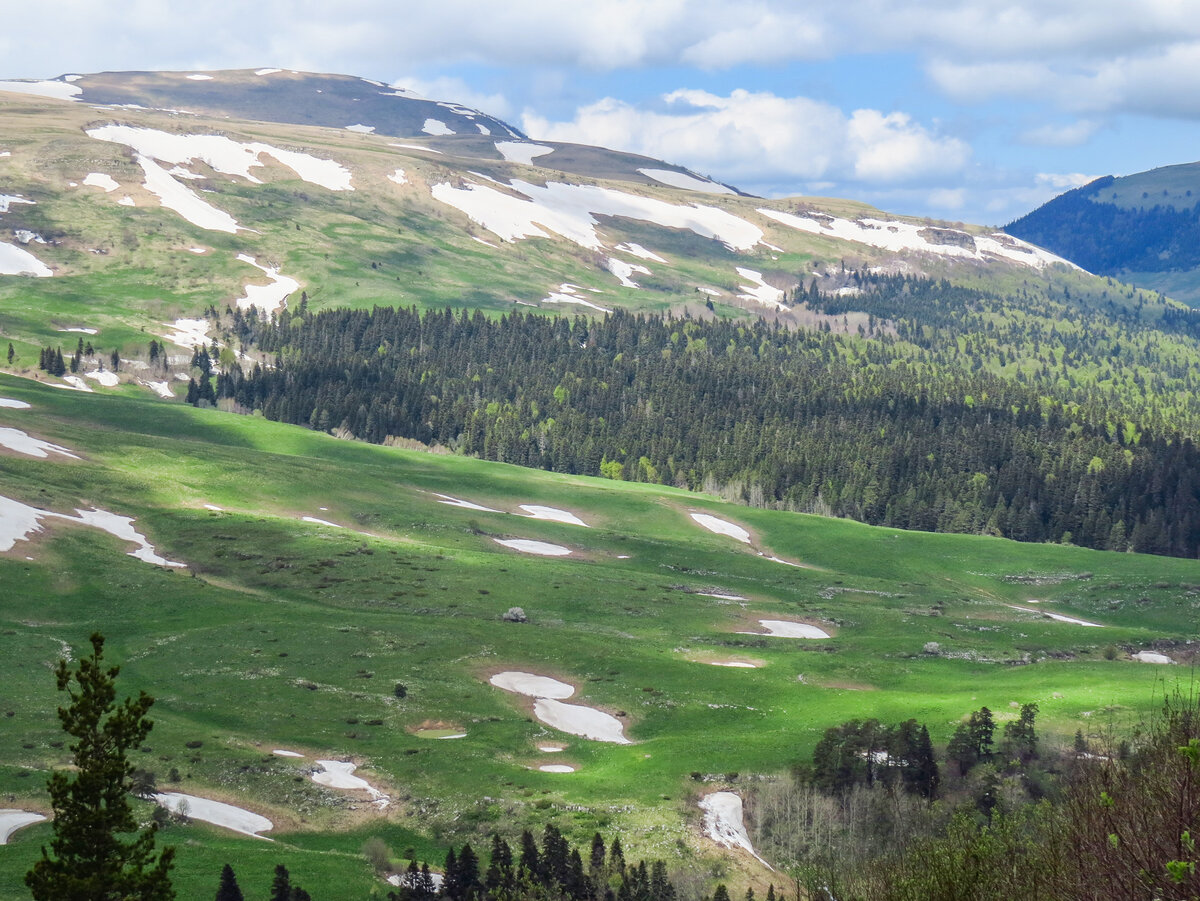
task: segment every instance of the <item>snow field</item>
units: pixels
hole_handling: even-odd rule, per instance
[[[723,210],[703,205],[677,205],[656,199],[592,185],[575,185],[553,182],[540,186],[514,179],[509,185],[519,196],[487,186],[469,183],[460,189],[443,182],[432,187],[433,198],[456,208],[503,240],[512,242],[524,237],[549,237],[544,228],[588,249],[601,250],[603,246],[597,232],[595,215],[618,216],[649,222],[663,227],[687,229],[701,236],[718,240],[735,250],[748,251],[762,240],[763,233],[758,227]]]
[[[527,539],[493,539],[494,542],[508,548],[526,553],[544,556],[566,556],[572,554],[568,548],[540,541]]]
[[[709,514],[697,513],[690,513],[691,518],[697,523],[706,529],[714,533],[729,536],[740,542],[750,544],[750,535],[748,531],[733,523],[718,518]]]
[[[704,814],[703,827],[705,834],[721,847],[730,848],[739,848],[746,851],[770,869],[774,869],[756,853],[751,843],[744,824],[742,799],[736,794],[725,790],[706,795],[700,800],[699,805]]]
[[[258,838],[266,838],[257,834],[273,829],[273,823],[265,817],[229,804],[182,793],[156,793],[153,798],[161,806],[175,813],[184,812],[188,817],[222,827],[232,831]]]
[[[738,295],[739,299],[749,300],[780,310],[786,310],[787,306],[784,303],[785,292],[769,285],[764,281],[761,272],[742,267],[736,267],[737,273],[743,278],[753,283],[749,286],[739,284],[739,288],[742,293]]]
[[[78,456],[66,448],[31,436],[21,430],[13,428],[0,427],[0,446],[19,453],[38,458],[45,459],[52,453],[78,460]],[[0,406],[8,406],[1,402]]]
[[[0,845],[5,845],[14,832],[20,829],[48,819],[44,815],[33,812],[15,809],[0,809]]]
[[[0,397],[0,408],[17,409],[30,409],[31,405],[23,401]]]
[[[564,732],[594,740],[618,744],[632,744],[623,734],[623,726],[615,717],[591,707],[563,703],[563,699],[571,697],[574,693],[574,687],[551,678],[528,673],[509,671],[493,675],[489,681],[494,686],[535,699],[534,710],[535,716],[545,724]]]
[[[764,619],[758,621],[766,631],[762,633],[746,632],[741,632],[737,634],[761,634],[773,637],[779,637],[813,639],[826,639],[831,637],[828,633],[818,627],[799,622]]]
[[[245,285],[245,295],[236,301],[238,309],[245,310],[252,306],[265,313],[274,313],[286,306],[286,298],[300,288],[299,282],[289,277],[279,275],[279,268],[263,266],[257,263],[254,257],[239,253],[237,259],[258,269],[271,279],[271,284],[263,286],[257,285]]]
[[[440,120],[428,117],[425,121],[421,130],[425,133],[434,136],[443,136],[456,134],[457,133]]]
[[[735,191],[723,185],[676,171],[650,168],[638,168],[639,173],[663,184],[677,188],[710,194],[717,194],[736,195]]]
[[[588,527],[587,523],[571,512],[546,506],[522,504],[518,507],[530,518],[545,520]]]
[[[496,148],[507,162],[512,162],[527,165],[532,165],[535,158],[554,152],[553,147],[533,143],[510,141],[494,143]]]

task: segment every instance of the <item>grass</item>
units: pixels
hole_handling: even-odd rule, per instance
[[[131,517],[165,557],[187,561],[186,573],[155,568],[127,556],[121,543],[92,529],[54,527],[0,556],[0,667],[10,728],[0,730],[0,786],[9,806],[45,807],[44,774],[69,760],[50,712],[57,704],[48,666],[100,627],[127,692],[145,689],[158,699],[144,761],[163,786],[246,805],[275,820],[275,846],[197,825],[169,831],[180,848],[181,885],[206,893],[226,858],[253,883],[282,861],[314,896],[323,885],[377,886],[358,851],[376,834],[398,855],[410,844],[437,863],[446,844],[553,822],[577,840],[619,831],[631,853],[696,862],[712,854],[698,838],[695,798],[705,788],[689,774],[778,773],[807,755],[826,727],[854,717],[919,718],[944,743],[961,717],[984,704],[1006,716],[1014,703],[1039,702],[1043,733],[1059,738],[1135,719],[1190,669],[1133,664],[1124,653],[1165,639],[1183,653],[1197,629],[1200,571],[1197,562],[866,527],[852,522],[730,506],[702,495],[346,442],[297,428],[133,397],[56,391],[29,381],[0,376],[0,396],[27,400],[32,410],[0,409],[0,422],[65,445],[85,457],[79,464],[0,456],[3,495],[64,513],[91,504]],[[524,700],[488,686],[487,675],[506,667],[546,673],[577,685],[577,701],[621,714],[634,745],[621,747],[565,736],[538,724]],[[386,816],[308,780],[305,762],[271,756],[277,746],[316,757],[351,759],[395,800]],[[511,512],[522,502],[571,509],[592,528],[456,508],[436,502],[438,492]],[[796,618],[833,628],[833,639],[811,642],[735,634],[760,618]],[[707,511],[751,530],[758,550],[815,567],[787,567],[693,524],[687,511]],[[35,827],[0,855],[0,885],[16,885],[49,827]],[[569,558],[530,557],[498,547],[493,537],[537,538],[573,548]],[[1106,624],[1103,630],[1066,625],[1006,607],[1033,600],[1050,610]],[[753,670],[709,666],[700,660],[746,656],[764,664]],[[450,724],[468,735],[441,742],[416,733]],[[580,769],[569,776],[539,773],[536,766],[565,760]],[[528,624],[501,622],[510,606],[524,607]],[[545,756],[535,746],[563,739],[564,753]],[[342,529],[301,522],[305,514],[345,525]],[[742,595],[745,603],[701,596],[704,591]]]

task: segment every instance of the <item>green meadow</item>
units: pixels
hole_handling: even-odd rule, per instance
[[[383,838],[397,860],[411,853],[438,864],[452,841],[483,847],[493,830],[509,836],[553,822],[575,841],[619,833],[628,853],[717,874],[728,856],[701,836],[698,797],[804,761],[826,728],[852,718],[919,719],[942,746],[963,716],[985,704],[1004,722],[1020,703],[1037,701],[1044,740],[1067,743],[1075,733],[1129,727],[1179,681],[1189,683],[1200,599],[1200,565],[1193,561],[869,527],[848,521],[740,507],[698,494],[345,441],[303,429],[121,393],[82,394],[0,375],[0,397],[26,401],[31,409],[0,408],[0,424],[70,448],[81,460],[0,451],[0,496],[65,515],[94,507],[130,517],[160,555],[187,568],[159,568],[128,555],[134,547],[99,530],[51,518],[0,558],[0,806],[46,811],[45,776],[70,761],[54,712],[59,703],[51,669],[64,653],[78,654],[94,629],[104,632],[122,692],[153,694],[155,727],[136,764],[155,773],[159,789],[236,803],[272,819],[271,843],[195,822],[166,829],[162,839],[177,846],[180,898],[211,893],[223,862],[233,862],[244,890],[263,896],[277,862],[315,897],[382,897],[387,889],[360,852],[368,838]],[[577,687],[572,701],[617,715],[632,745],[614,745],[558,732],[536,720],[530,699],[493,688],[487,678],[505,669],[552,676]],[[25,897],[20,878],[51,833],[45,824],[18,831],[0,851],[0,899]],[[318,759],[350,760],[391,802],[380,812],[360,793],[324,788],[308,778]],[[758,619],[802,621],[830,633],[820,640],[763,637]],[[496,544],[517,537],[567,547],[569,556],[535,557]],[[705,512],[747,530],[749,544],[701,528],[688,513]],[[522,503],[571,511],[589,527],[521,516]],[[1152,648],[1176,658],[1178,666],[1139,664],[1130,654]],[[495,509],[489,513],[440,503],[439,494]],[[1099,624],[1093,627],[1052,620],[1038,610]],[[505,622],[501,615],[518,605],[529,621]],[[539,772],[546,763],[574,766],[571,774]],[[538,751],[548,741],[566,746],[559,754]]]

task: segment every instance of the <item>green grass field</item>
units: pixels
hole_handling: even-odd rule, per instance
[[[70,447],[81,461],[0,452],[0,495],[63,514],[94,506],[130,517],[164,557],[188,563],[186,571],[153,567],[126,554],[131,547],[97,530],[59,521],[0,557],[0,806],[46,809],[45,775],[69,760],[54,713],[53,663],[101,629],[124,691],[152,693],[156,725],[138,763],[156,773],[160,788],[238,803],[274,820],[273,844],[197,824],[170,828],[164,838],[179,847],[179,897],[207,896],[225,860],[234,863],[246,891],[263,895],[277,861],[316,897],[356,897],[386,890],[359,852],[370,836],[438,862],[448,844],[555,823],[575,840],[618,831],[630,854],[710,867],[722,854],[700,837],[696,797],[738,774],[778,773],[807,756],[825,728],[853,717],[920,718],[943,744],[961,717],[982,705],[1014,717],[1013,702],[1038,702],[1042,734],[1052,741],[1133,721],[1192,669],[1137,664],[1128,652],[1155,646],[1187,664],[1198,623],[1200,564],[1190,561],[866,527],[852,522],[732,506],[702,495],[342,441],[300,428],[118,394],[84,395],[2,375],[0,396],[29,402],[31,410],[0,409],[0,424]],[[575,701],[618,714],[633,745],[617,746],[566,735],[539,724],[527,700],[489,686],[487,676],[505,668],[547,674],[576,685]],[[315,759],[351,759],[393,802],[382,814],[354,794],[320,787],[306,777]],[[44,824],[20,831],[0,852],[0,899],[24,897],[20,878],[51,831]],[[743,635],[760,617],[818,624],[833,637],[816,641]],[[707,512],[750,530],[752,546],[700,529],[687,513]],[[570,547],[568,557],[537,557],[506,550],[494,538],[528,538]],[[519,517],[518,504],[541,504],[574,512],[592,528]],[[1104,624],[1092,629],[1009,608],[1034,602],[1052,612]],[[490,513],[439,504],[440,493],[506,512]],[[462,730],[466,738],[440,741],[417,731]],[[500,620],[511,605],[525,609],[528,624]],[[755,670],[707,665],[730,658],[759,664]],[[544,763],[573,764],[573,774],[539,773]],[[568,746],[556,755],[537,751],[548,740]],[[306,760],[275,757],[275,747],[304,753]]]

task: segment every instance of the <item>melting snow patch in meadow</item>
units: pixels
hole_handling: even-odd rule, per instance
[[[653,252],[636,243],[630,242],[617,245],[614,250],[625,252],[643,259],[666,264],[667,261]]]
[[[125,195],[116,202],[120,205],[130,207],[135,207],[136,203],[131,196]],[[163,205],[172,208],[165,203]]]
[[[37,277],[50,277],[54,274],[44,263],[31,253],[23,248],[10,244],[0,242],[0,275],[25,275]]]
[[[1141,651],[1132,655],[1133,659],[1142,663],[1159,664],[1173,664],[1176,662],[1166,655],[1154,652],[1146,651]]]
[[[405,170],[401,168],[396,168],[393,174],[387,176],[389,180],[399,185],[404,185],[409,183],[409,182],[405,174]]]
[[[46,240],[38,234],[32,231],[25,229],[18,229],[14,231],[14,236],[21,244],[26,245],[32,242],[42,244],[47,244]]]
[[[597,305],[579,296],[577,287],[567,283],[563,283],[558,292],[552,292],[540,301],[543,303],[560,303],[584,306],[605,313],[611,313],[609,309]]]
[[[369,126],[360,123],[352,125],[345,126],[345,130],[362,134],[372,134],[375,130],[375,126]]]
[[[587,523],[571,512],[546,506],[521,504],[519,508],[530,518],[554,521],[588,527]]]
[[[750,535],[748,531],[735,524],[705,513],[690,513],[691,518],[697,523],[706,529],[717,534],[726,535],[746,544],[750,544]]]
[[[97,334],[98,329],[82,327],[71,327],[69,328],[58,329],[57,331],[65,333],[79,333],[91,335]]]
[[[37,813],[15,809],[0,809],[0,845],[5,845],[13,833],[20,829],[47,819],[44,815]]]
[[[704,813],[703,822],[704,833],[721,847],[743,849],[769,868],[773,869],[755,851],[751,843],[744,824],[742,799],[734,792],[720,791],[704,796],[698,804]]]
[[[532,165],[533,159],[554,152],[553,147],[532,143],[509,141],[495,143],[495,148],[499,151],[506,161],[528,165]]]
[[[387,807],[390,799],[365,780],[353,774],[357,767],[354,763],[318,759],[317,764],[323,769],[311,775],[312,780],[318,784],[335,789],[366,791],[372,799],[373,805],[381,809]]]
[[[12,204],[17,204],[36,205],[36,202],[16,195],[10,195],[0,194],[0,213],[4,213],[8,212]]]
[[[609,257],[606,262],[606,267],[619,281],[622,286],[637,289],[641,287],[630,278],[634,272],[651,276],[651,271],[638,264],[632,264],[614,257]]]
[[[119,378],[115,373],[105,370],[96,369],[84,372],[84,376],[92,379],[96,381],[104,387],[116,387],[119,383]]]
[[[43,81],[0,81],[0,92],[23,93],[63,100],[72,100],[82,92],[81,88],[64,80],[45,80]]]
[[[186,78],[190,80],[201,81],[213,80],[213,76],[205,74],[196,73],[187,75]]]
[[[456,134],[457,133],[440,120],[428,117],[425,121],[421,130],[425,133],[434,136],[443,136]]]
[[[523,672],[507,671],[493,675],[488,682],[494,686],[505,690],[535,698],[546,698],[564,700],[571,697],[575,690],[573,686],[552,678]]]
[[[80,458],[66,448],[31,436],[19,429],[0,427],[0,447],[4,447],[14,451],[38,458],[47,458],[50,452],[74,459]],[[7,406],[3,402],[0,406]]]
[[[764,635],[772,637],[779,637],[813,639],[826,639],[831,637],[827,632],[815,626],[798,622],[763,619],[758,621],[765,629],[765,633],[741,632],[737,634]]]
[[[143,383],[159,396],[165,399],[174,399],[174,393],[171,391],[169,383],[165,381],[147,381]]]
[[[169,341],[182,347],[194,348],[200,346],[207,346],[209,342],[207,332],[210,325],[206,319],[179,319],[172,323],[166,325],[173,330],[162,337]]]
[[[222,508],[218,506],[208,503],[204,503],[204,508],[211,511],[219,512],[223,512]]]
[[[474,221],[510,242],[527,237],[550,237],[543,228],[588,249],[601,250],[603,245],[596,231],[596,215],[621,217],[650,222],[663,227],[687,229],[701,236],[720,241],[733,250],[747,251],[761,241],[763,233],[758,227],[723,210],[698,204],[682,205],[593,185],[575,185],[553,182],[540,186],[514,179],[510,186],[520,197],[487,186],[468,183],[460,189],[443,182],[432,187],[432,194],[435,199],[459,209]]]
[[[736,267],[737,273],[743,278],[753,283],[753,286],[740,285],[739,290],[743,292],[737,296],[741,299],[755,301],[765,306],[772,307],[779,310],[786,310],[787,306],[783,302],[785,294],[783,290],[771,286],[764,282],[761,272],[741,267]]]
[[[254,257],[239,253],[237,259],[257,268],[273,281],[266,286],[246,285],[244,289],[245,295],[236,301],[238,309],[245,310],[253,306],[263,313],[273,313],[283,308],[286,304],[286,298],[299,288],[299,283],[294,279],[279,274],[279,269],[258,264]]]
[[[403,143],[389,143],[388,146],[404,149],[415,150],[431,153],[442,154],[442,151],[432,148],[419,145],[415,145]]]
[[[29,409],[31,405],[26,402],[18,400],[0,397],[0,408],[17,409]]]
[[[678,171],[647,168],[638,168],[639,173],[668,186],[710,194],[721,194],[736,195],[735,191],[725,186],[706,179],[701,179]]]
[[[81,391],[87,393],[93,393],[93,389],[85,383],[83,379],[75,375],[64,375],[63,380],[66,384],[55,386],[73,390]]]
[[[570,549],[560,546],[535,540],[523,539],[492,539],[498,544],[521,552],[544,556],[565,556],[571,553]]]
[[[547,765],[538,766],[539,771],[549,773],[571,773],[575,772],[575,768],[571,766],[563,764],[551,764]]]
[[[128,555],[155,565],[181,568],[187,565],[183,563],[170,561],[158,555],[145,536],[133,528],[133,517],[125,517],[95,508],[88,511],[76,509],[77,517],[64,516],[60,514],[47,514],[75,521],[98,528],[121,540],[139,545],[137,550],[129,552]]]
[[[308,523],[317,524],[337,528],[345,528],[344,526],[325,520],[310,516],[302,516],[301,520]]]
[[[713,598],[721,600],[734,601],[746,601],[749,599],[740,595],[706,592],[693,592],[700,596]]]
[[[169,792],[156,794],[152,797],[161,806],[175,813],[184,813],[190,818],[207,822],[243,834],[259,838],[265,838],[256,833],[272,830],[274,824],[265,817],[232,805],[186,794]]]
[[[449,496],[440,494],[434,495],[439,498],[439,503],[462,508],[484,512],[499,513],[500,511],[481,505]]]
[[[533,674],[509,671],[496,674],[489,681],[494,686],[535,699],[534,713],[537,718],[546,724],[561,731],[598,741],[621,744],[632,744],[623,734],[623,726],[615,717],[590,707],[562,703],[563,699],[571,697],[574,693],[574,687],[554,679]]]
[[[1088,627],[1103,627],[1103,624],[1094,623],[1071,617],[1046,611],[1033,609],[1009,604],[1010,608],[1025,612],[1041,615],[1057,621]]]
[[[175,212],[194,225],[209,230],[236,233],[239,227],[235,219],[227,213],[209,204],[179,182],[154,160],[139,153],[135,158],[145,174],[144,187],[158,197],[162,206]],[[118,202],[124,205],[135,205],[131,198],[125,196]]]
[[[812,217],[759,208],[759,213],[786,226],[808,233],[850,241],[893,251],[912,250],[983,261],[999,257],[1040,269],[1055,263],[1063,263],[1073,268],[1079,268],[1060,257],[1003,233],[988,235],[972,235],[955,229],[933,228],[913,223],[869,218],[850,220],[822,215]]]
[[[710,665],[733,668],[758,668],[757,664],[741,661],[710,661]]]

